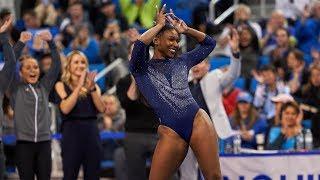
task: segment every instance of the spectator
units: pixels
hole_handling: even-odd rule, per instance
[[[20,80],[15,77],[9,88],[11,105],[12,105],[14,111],[15,131],[17,140],[16,153],[16,157],[19,176],[22,179],[34,179],[35,174],[38,179],[45,179],[49,180],[51,177],[51,133],[50,128],[51,120],[49,110],[49,104],[48,99],[49,93],[53,87],[56,80],[58,78],[61,66],[60,57],[55,45],[52,40],[52,36],[49,31],[44,31],[39,34],[40,39],[48,42],[52,55],[53,62],[49,70],[46,75],[39,79],[40,73],[38,62],[37,60],[30,56],[22,57],[20,63]]]
[[[101,59],[99,55],[99,51],[100,51],[99,47],[99,43],[90,35],[89,25],[85,23],[82,24],[76,27],[75,36],[74,38],[66,49],[64,50],[65,54],[67,54],[72,51],[74,50],[78,50],[83,52],[86,56],[87,57],[90,64],[96,64],[101,63]]]
[[[280,124],[280,111],[283,104],[289,102],[294,102],[294,98],[289,94],[278,94],[278,95],[271,98],[271,100],[275,105],[275,116],[268,120],[269,124],[269,127],[274,126],[279,126]]]
[[[102,41],[101,42],[101,48],[100,54],[104,61],[106,65],[109,65],[113,62],[118,58],[122,58],[122,64],[116,67],[111,71],[109,76],[106,81],[107,90],[108,89],[110,89],[116,85],[119,79],[125,76],[128,72],[127,70],[128,66],[127,60],[128,48],[128,42],[126,37],[122,35],[120,29],[119,25],[117,21],[113,21],[108,24],[104,32]],[[131,32],[133,30],[131,30],[127,32]]]
[[[232,128],[235,130],[239,130],[240,132],[241,138],[242,140],[241,147],[254,149],[258,148],[255,140],[255,135],[258,134],[264,133],[266,132],[267,124],[265,119],[260,119],[258,113],[252,103],[253,98],[252,97],[249,93],[245,92],[241,92],[237,98],[237,105],[235,110],[233,114],[230,119]]]
[[[269,65],[267,65],[261,68],[262,81],[261,84],[258,85],[256,89],[253,103],[256,108],[258,108],[260,115],[262,119],[269,119],[275,115],[275,109],[274,105],[271,100],[271,98],[279,94],[289,94],[289,88],[280,81],[278,80],[277,79],[276,71],[274,67]]]
[[[304,53],[309,54],[311,53],[311,49],[319,44],[318,39],[319,41],[320,33],[320,2],[316,1],[312,4],[311,8],[310,6],[306,6],[304,9],[303,14],[300,20],[297,21],[295,28],[296,33],[295,36],[297,37],[298,43],[298,48],[304,52]]]
[[[303,57],[303,53],[300,51],[296,49],[294,49],[290,51],[287,57],[287,65],[290,71],[288,72],[288,76],[286,80],[288,81],[288,85],[290,89],[290,93],[294,96],[299,96],[298,94],[298,90],[301,89],[302,86],[306,84],[308,80],[309,74],[305,66],[305,63]]]
[[[107,27],[110,22],[112,22],[117,21],[119,25],[120,29],[120,31],[124,31],[128,29],[128,24],[126,19],[122,15],[117,13],[116,10],[116,5],[111,1],[113,0],[102,0],[102,3],[100,9],[100,16],[96,19],[95,28],[95,33],[101,38],[102,38],[106,27]]]
[[[98,118],[102,119],[102,124],[103,124],[101,128],[102,130],[115,131],[124,131],[125,118],[125,111],[121,108],[120,103],[118,99],[115,95],[104,95],[103,97],[102,95],[102,100],[104,103],[105,107],[105,111],[104,113],[99,115],[100,117]]]
[[[243,61],[243,65],[241,69],[241,77],[245,77],[245,89],[249,90],[250,86],[251,78],[252,78],[251,71],[255,69],[257,66],[260,53],[259,48],[259,43],[257,37],[251,28],[250,28],[246,25],[241,25],[243,26],[238,26],[238,29],[240,37],[240,53]]]
[[[36,13],[37,17],[40,21],[40,25],[41,24],[49,26],[55,26],[57,22],[58,13],[55,9],[54,4],[48,0],[41,0],[43,1],[38,1],[38,3],[34,9],[35,13]]]
[[[320,67],[319,65],[315,65],[310,67],[310,78],[308,83],[302,87],[301,97],[303,105],[302,108],[304,111],[305,119],[311,119],[312,121],[312,131],[314,138],[314,144],[316,147],[320,147],[320,132],[319,134],[320,123],[319,119],[320,119],[320,72]]]
[[[210,63],[206,59],[192,68],[192,72],[193,80],[189,83],[189,87],[192,95],[199,107],[206,111],[213,121],[213,124],[220,138],[224,139],[230,136],[231,127],[230,126],[229,121],[222,103],[222,93],[224,88],[231,85],[236,80],[240,73],[241,65],[239,47],[239,36],[236,30],[232,28],[232,37],[229,41],[229,43],[233,53],[233,55],[230,66],[224,69],[217,69],[213,71],[209,72],[210,67]],[[181,180],[192,179],[197,179],[198,174],[197,169],[198,164],[195,156],[190,147],[184,161],[180,166]]]
[[[279,116],[280,118],[281,127],[276,126],[272,127],[269,133],[268,138],[266,149],[273,150],[294,150],[295,148],[296,142],[295,137],[300,133],[302,133],[301,118],[299,115],[300,112],[299,107],[295,102],[288,102],[282,105]]]
[[[81,26],[83,23],[87,23],[88,25],[89,30],[92,32],[92,26],[89,22],[85,15],[82,2],[76,1],[68,5],[68,14],[69,16],[63,19],[60,25],[60,30],[62,33],[62,39],[63,37],[62,43],[66,48],[70,43],[76,36],[76,32],[77,26]]]
[[[263,55],[267,55],[275,48],[277,44],[276,31],[280,28],[282,28],[287,29],[290,35],[290,43],[294,42],[295,39],[294,38],[294,28],[288,25],[283,13],[281,10],[274,10],[271,15],[271,16],[267,22],[266,26],[266,30],[263,31],[263,36],[260,40],[260,44],[262,49],[263,49],[262,53]]]
[[[294,21],[298,19],[302,14],[305,6],[310,5],[308,4],[312,3],[312,0],[294,0],[296,1],[290,0],[276,0],[276,9],[278,9],[284,12],[284,16],[292,21]]]
[[[129,25],[134,26],[138,29],[147,29],[153,26],[153,22],[155,18],[156,14],[156,6],[160,8],[161,0],[134,0],[132,3],[132,0],[119,0],[121,11],[122,13],[126,18],[129,24]]]
[[[104,112],[105,108],[101,98],[99,86],[94,81],[95,73],[87,72],[88,65],[88,61],[85,55],[79,51],[72,51],[67,57],[67,61],[63,71],[60,82],[56,83],[55,89],[61,100],[59,104],[59,107],[62,113],[63,124],[62,125],[62,144],[61,142],[63,171],[65,180],[76,180],[81,166],[83,164],[84,178],[86,180],[99,180],[99,175],[101,156],[101,142],[98,128],[96,122],[98,112]]]
[[[260,38],[262,37],[262,31],[260,25],[257,23],[250,21],[251,15],[251,11],[250,7],[244,4],[240,4],[235,12],[235,16],[234,18],[236,27],[237,26],[246,25],[250,27],[253,31],[256,37]]]
[[[289,31],[283,28],[278,28],[275,33],[276,33],[276,38],[277,44],[275,48],[275,49],[272,50],[270,54],[270,59],[272,63],[275,67],[279,76],[283,81],[285,77],[285,72],[288,72],[287,61],[286,63],[286,58],[291,49],[290,43],[289,40]]]

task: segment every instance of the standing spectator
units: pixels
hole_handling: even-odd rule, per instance
[[[274,105],[271,100],[271,98],[279,94],[289,94],[289,89],[290,88],[285,85],[281,81],[277,80],[277,76],[276,71],[274,67],[269,65],[268,65],[261,67],[262,82],[258,85],[256,89],[253,103],[256,108],[258,108],[260,115],[262,119],[269,119],[275,115],[275,109]]]
[[[296,138],[295,138],[298,134],[303,132],[302,131],[301,120],[299,115],[300,111],[299,106],[294,102],[289,102],[282,105],[280,112],[280,119],[281,127],[276,126],[271,128],[270,132],[269,133],[267,142],[266,149],[275,150],[294,150],[295,148],[296,142]]]
[[[116,66],[110,73],[107,79],[106,80],[106,85],[107,89],[111,89],[112,88],[117,84],[118,80],[128,74],[128,65],[127,61],[128,47],[128,43],[127,38],[122,35],[120,29],[120,25],[119,27],[118,21],[113,21],[108,24],[104,32],[102,42],[101,40],[100,54],[104,61],[106,65],[110,65],[113,62],[118,58],[122,58],[122,62],[121,65]],[[133,30],[129,30],[128,32],[132,31]]]
[[[100,118],[102,122],[102,126],[101,128],[102,130],[115,131],[124,131],[125,119],[126,119],[125,115],[125,111],[123,110],[121,106],[118,98],[114,95],[105,95],[101,97],[103,101],[105,106],[105,112],[99,115],[99,120]]]
[[[237,98],[237,106],[230,120],[231,121],[231,125],[234,130],[239,130],[240,132],[241,138],[242,140],[241,147],[255,149],[257,145],[255,139],[256,134],[264,133],[266,132],[267,124],[265,119],[260,119],[258,113],[252,103],[253,98],[252,97],[249,93],[245,92],[241,92]]]
[[[159,121],[154,112],[146,103],[143,97],[141,96],[135,81],[133,77],[129,74],[119,80],[116,93],[119,98],[121,105],[124,109],[126,114],[125,130],[126,134],[124,141],[124,146],[117,149],[114,154],[115,168],[115,175],[117,180],[147,180],[146,171],[146,161],[152,158],[158,139],[157,130],[159,123]],[[131,44],[138,39],[139,35],[137,31],[130,29],[128,32]],[[128,59],[130,59],[133,45],[130,45]]]
[[[23,57],[20,61],[20,80],[18,80],[16,76],[9,88],[11,104],[14,110],[15,132],[17,140],[16,154],[17,165],[20,179],[32,180],[36,174],[38,180],[39,179],[49,180],[51,176],[51,135],[50,126],[51,122],[48,99],[49,93],[53,87],[56,80],[58,78],[61,66],[60,57],[55,45],[52,40],[52,36],[49,31],[44,31],[39,34],[39,36],[42,40],[48,42],[51,51],[53,62],[48,72],[39,80],[40,72],[38,61],[30,56]]]
[[[245,78],[245,89],[249,90],[250,86],[251,78],[252,78],[251,71],[255,69],[257,67],[259,55],[260,55],[259,47],[259,43],[257,37],[251,28],[250,29],[247,25],[243,25],[238,27],[239,34],[240,38],[240,53],[243,61],[243,65],[241,69],[241,77]]]
[[[89,24],[85,23],[82,24],[76,27],[75,37],[74,38],[66,49],[64,50],[65,54],[67,54],[72,51],[74,50],[78,50],[83,52],[86,56],[87,57],[90,64],[94,64],[101,63],[101,59],[99,55],[100,48],[99,50],[99,44],[90,34]]]
[[[126,18],[129,24],[129,25],[134,26],[138,29],[145,29],[150,28],[153,26],[153,22],[155,18],[156,14],[156,10],[155,6],[160,7],[161,1],[162,0],[133,0],[135,1],[129,0],[119,0],[121,11],[122,13]]]
[[[0,34],[0,42],[2,46],[5,63],[3,68],[0,72],[0,82],[1,86],[0,91],[0,106],[1,104],[0,113],[0,136],[2,136],[4,118],[5,118],[4,112],[6,112],[6,108],[4,111],[2,107],[5,93],[9,86],[15,73],[16,59],[14,52],[9,42],[8,31],[7,33],[8,28],[12,22],[13,18],[9,15],[9,19],[1,19]],[[0,178],[1,180],[4,178],[5,170],[5,158],[3,148],[2,139],[0,139]]]
[[[108,26],[109,22],[117,21],[120,27],[120,31],[124,31],[128,29],[128,24],[126,19],[122,15],[117,13],[116,10],[116,5],[111,1],[113,0],[102,0],[102,3],[100,9],[100,16],[96,19],[95,28],[95,32],[100,38],[103,37],[103,34],[106,27]]]
[[[105,108],[101,98],[99,86],[95,84],[94,79],[96,74],[91,72],[87,72],[88,65],[88,61],[85,55],[79,51],[72,51],[67,57],[67,61],[60,82],[56,83],[55,89],[61,100],[59,107],[62,113],[63,124],[62,125],[62,142],[61,146],[62,150],[64,180],[76,180],[79,172],[80,166],[83,165],[84,177],[85,180],[98,180],[99,178],[100,163],[101,157],[101,142],[96,120],[98,112],[104,112]]]
[[[206,59],[192,68],[193,81],[189,83],[189,87],[193,97],[199,106],[208,113],[213,121],[214,126],[220,138],[226,138],[230,136],[230,132],[227,128],[231,130],[228,118],[222,103],[222,95],[223,89],[231,84],[236,80],[240,73],[241,64],[240,60],[239,43],[239,38],[238,34],[234,28],[232,31],[232,37],[229,41],[229,43],[233,53],[231,63],[227,71],[223,71],[219,69],[209,72],[210,66],[209,62]],[[197,160],[190,147],[189,148],[188,153],[180,167],[181,176],[181,180],[192,179],[197,179],[198,174],[197,171]]]
[[[305,6],[304,9],[301,19],[297,21],[295,28],[296,28],[296,32],[295,36],[297,37],[298,43],[298,48],[304,52],[304,53],[309,54],[311,53],[311,49],[316,46],[319,45],[320,29],[320,2],[315,0],[311,7],[309,6]]]

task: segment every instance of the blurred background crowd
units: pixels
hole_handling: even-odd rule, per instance
[[[97,116],[98,126],[101,132],[127,132],[133,136],[138,132],[149,138],[142,141],[135,139],[107,138],[102,140],[103,150],[103,160],[106,162],[115,161],[115,173],[121,180],[124,154],[143,152],[143,158],[150,159],[156,142],[156,130],[158,122],[150,110],[138,103],[130,102],[126,97],[131,81],[128,69],[128,61],[131,50],[131,45],[141,33],[153,26],[156,13],[156,7],[165,4],[190,26],[214,37],[218,44],[208,59],[207,68],[196,70],[205,73],[216,68],[227,69],[230,62],[231,52],[228,42],[231,27],[237,28],[240,38],[241,74],[231,85],[223,89],[222,101],[233,129],[238,132],[239,136],[220,141],[220,153],[234,153],[239,139],[241,148],[277,150],[311,150],[320,148],[320,0],[269,0],[262,3],[257,0],[221,0],[216,2],[212,11],[212,2],[208,0],[73,0],[0,0],[0,20],[12,13],[16,19],[10,28],[10,43],[15,44],[18,40],[22,31],[32,32],[33,39],[27,42],[23,51],[24,55],[31,55],[37,59],[40,66],[41,73],[45,74],[50,67],[52,61],[48,45],[37,35],[44,30],[50,31],[60,53],[63,67],[67,55],[74,50],[80,50],[88,59],[90,70],[99,72],[112,64],[116,64],[114,68],[97,81],[103,93],[102,99],[106,110]],[[4,136],[9,137],[14,134],[13,112],[7,96],[2,106],[5,116],[3,121]],[[57,95],[53,90],[50,96],[51,108],[53,116],[52,133],[59,133],[62,122],[58,108],[56,109]],[[4,141],[7,171],[14,172],[14,140]],[[182,53],[188,51],[196,46],[195,40],[183,37],[180,43]],[[211,18],[223,14],[229,7],[235,7],[233,12],[218,22]],[[0,62],[3,66],[2,50],[0,46]],[[102,169],[108,169],[110,165],[101,163]],[[128,153],[128,146],[136,148]],[[135,164],[129,164],[134,169]]]

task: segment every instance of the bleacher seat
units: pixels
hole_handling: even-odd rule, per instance
[[[313,122],[309,119],[306,119],[301,122],[302,126],[306,129],[311,129],[312,123]]]
[[[230,58],[228,57],[213,57],[210,61],[211,66],[210,69],[211,70],[222,67],[223,66],[229,65],[230,63]]]
[[[312,63],[313,59],[312,58],[309,54],[304,54],[304,60],[306,64],[306,66],[308,66]]]

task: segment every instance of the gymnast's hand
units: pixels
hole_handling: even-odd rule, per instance
[[[164,4],[159,12],[158,6],[156,6],[157,10],[156,25],[159,25],[164,26],[166,21],[166,16],[165,12],[166,4]]]
[[[170,9],[170,13],[168,13],[167,12],[166,17],[169,22],[170,23],[174,26],[178,33],[183,33],[187,32],[189,28],[183,20],[174,15],[173,11],[171,10],[173,9]]]
[[[239,46],[239,37],[238,33],[235,28],[232,28],[231,31],[231,35],[229,37],[229,44],[231,48],[233,54],[234,53],[238,53],[240,51]]]
[[[0,33],[4,33],[3,32],[7,31],[8,27],[12,24],[13,18],[11,15],[4,21],[5,22],[1,25],[0,29]]]

